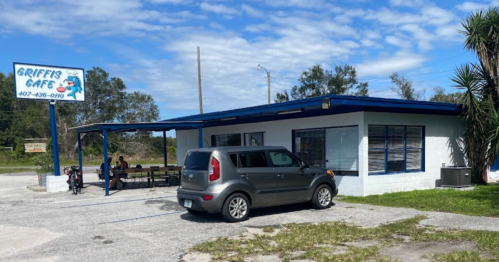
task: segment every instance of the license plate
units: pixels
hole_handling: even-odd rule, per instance
[[[193,207],[192,206],[192,201],[190,200],[185,200],[184,203],[184,207],[189,208]]]

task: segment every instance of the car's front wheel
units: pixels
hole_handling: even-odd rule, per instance
[[[312,200],[312,204],[314,208],[321,209],[329,208],[331,205],[333,196],[331,188],[327,185],[322,185],[318,186],[314,193]]]
[[[229,196],[226,200],[223,206],[222,211],[222,215],[226,221],[231,222],[239,222],[247,219],[249,214],[250,205],[247,197],[243,194],[239,193],[236,193]]]

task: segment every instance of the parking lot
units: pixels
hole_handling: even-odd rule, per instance
[[[219,214],[213,214],[203,217],[196,217],[189,214],[176,203],[176,187],[165,187],[129,189],[118,191],[111,191],[111,196],[104,196],[104,190],[94,183],[98,183],[97,175],[90,172],[96,168],[89,168],[85,172],[85,187],[82,194],[75,196],[68,192],[51,193],[30,191],[27,186],[37,184],[37,178],[34,172],[0,175],[0,208],[2,212],[0,219],[0,261],[65,261],[69,260],[88,261],[181,261],[183,257],[194,244],[222,236],[235,236],[253,227],[274,226],[293,222],[298,223],[332,221],[342,221],[366,227],[370,227],[423,214],[429,217],[422,224],[453,228],[474,229],[499,231],[499,218],[484,218],[433,212],[425,212],[409,209],[380,207],[343,203],[338,199],[332,208],[324,210],[314,210],[308,205],[297,205],[251,211],[250,219],[241,223],[226,223]]]

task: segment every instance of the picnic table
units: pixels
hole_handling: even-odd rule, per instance
[[[121,179],[122,178],[121,174],[126,174],[128,175],[138,173],[142,174],[146,173],[147,181],[149,186],[153,188],[155,184],[155,176],[160,173],[162,175],[158,176],[165,179],[165,185],[171,185],[172,180],[180,181],[181,169],[183,168],[179,166],[167,166],[165,167],[153,166],[145,168],[136,168],[118,169],[114,169],[110,171],[115,175],[119,175]],[[102,175],[100,169],[97,169],[96,171],[98,175]],[[174,172],[174,174],[169,174],[169,172]]]

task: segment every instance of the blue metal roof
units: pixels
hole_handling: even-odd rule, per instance
[[[461,108],[455,104],[448,103],[394,99],[336,95],[327,95],[324,96],[273,104],[250,107],[231,110],[200,114],[176,118],[160,121],[202,121],[204,127],[261,122],[288,119],[338,114],[363,111],[368,112],[384,112],[425,114],[436,115],[459,115],[461,112]],[[330,109],[322,109],[322,105],[323,99],[329,100],[330,105]]]
[[[161,122],[139,123],[99,123],[81,126],[74,128],[77,133],[101,132],[104,130],[111,132],[133,132],[137,130],[148,131],[168,131],[172,129],[180,130],[185,129],[190,129],[197,128],[203,125],[202,121],[165,121]]]

